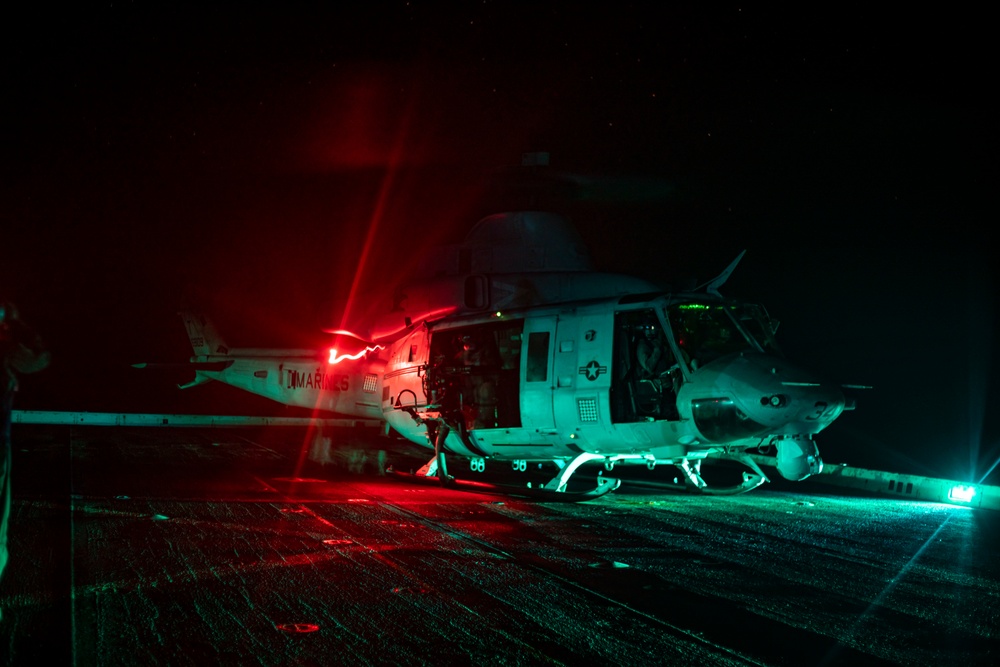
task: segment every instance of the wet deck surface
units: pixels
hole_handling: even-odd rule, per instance
[[[287,426],[268,429],[145,429],[20,426],[15,431],[14,500],[10,566],[0,585],[0,656],[7,664],[492,665],[701,665],[996,664],[1000,659],[1000,522],[996,513],[899,500],[761,490],[732,498],[622,490],[597,500],[578,504],[540,502],[312,466],[298,468],[305,431]]]

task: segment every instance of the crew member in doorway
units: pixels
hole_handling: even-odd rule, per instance
[[[456,362],[465,368],[468,374],[463,393],[462,408],[466,430],[495,427],[497,418],[496,375],[498,366],[496,357],[487,346],[482,345],[474,336],[465,335],[460,338],[460,349],[456,356]]]
[[[48,365],[50,356],[44,348],[40,337],[24,323],[14,305],[0,300],[0,352],[3,367],[1,379],[3,391],[2,404],[0,408],[0,437],[2,444],[0,455],[0,581],[9,558],[7,535],[11,509],[11,426],[13,398],[18,386],[19,375],[40,371]]]
[[[672,358],[661,332],[655,325],[644,325],[636,345],[636,359],[638,374],[637,395],[641,411],[650,416],[676,420],[677,416],[675,401],[676,394],[675,379],[672,371],[677,366],[670,363]]]

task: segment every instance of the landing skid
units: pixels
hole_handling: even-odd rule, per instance
[[[435,440],[435,455],[415,473],[415,478],[434,479],[445,486],[464,487],[471,489],[486,490],[492,489],[505,494],[562,502],[579,502],[598,498],[618,488],[622,482],[616,478],[598,477],[595,487],[581,491],[567,491],[567,485],[571,477],[581,465],[590,461],[604,459],[600,455],[581,453],[567,464],[559,465],[560,471],[557,475],[546,483],[536,486],[529,483],[525,485],[494,484],[475,481],[459,480],[448,474],[446,464],[446,457],[443,445],[447,432],[447,425],[442,425]]]
[[[527,495],[528,497],[552,501],[569,502],[580,502],[599,498],[619,488],[621,484],[621,479],[601,476],[597,478],[597,486],[589,490],[579,491],[554,490],[546,487],[519,489],[511,492],[521,495]]]
[[[767,478],[755,474],[744,472],[742,483],[736,485],[725,487],[705,487],[696,490],[700,493],[708,495],[738,495],[752,490],[758,487],[767,481]]]
[[[569,462],[554,461],[561,472],[544,484],[515,485],[456,479],[447,473],[446,455],[443,446],[448,426],[442,426],[435,440],[435,455],[411,477],[422,479],[432,479],[445,486],[454,486],[555,501],[578,502],[598,498],[619,488],[621,480],[617,478],[598,477],[596,486],[582,491],[568,491],[568,482],[581,465],[604,459],[600,454],[581,453]],[[633,485],[722,496],[742,494],[757,488],[769,480],[755,461],[744,452],[736,453],[715,453],[710,458],[735,461],[750,469],[742,473],[742,482],[728,486],[710,486],[701,476],[702,459],[689,460],[685,459],[673,464],[684,474],[682,484],[661,483],[653,481],[628,482]]]
[[[429,475],[424,473],[424,468],[414,473],[404,473],[391,468],[386,471],[387,475],[400,479],[438,485],[442,484],[448,488],[476,492],[493,493],[511,497],[521,497],[550,502],[582,502],[596,499],[619,488],[621,479],[606,477],[599,477],[594,488],[578,491],[558,491],[541,486],[537,487],[528,487],[517,485],[495,484],[449,477],[443,482],[433,472]]]
[[[736,461],[750,468],[750,472],[744,471],[742,475],[742,483],[725,487],[709,487],[700,474],[701,461],[696,461],[693,466],[690,461],[686,459],[675,465],[684,475],[687,481],[687,488],[696,492],[709,495],[738,495],[752,490],[769,481],[767,477],[756,463],[746,454],[718,455],[716,458]]]
[[[415,473],[414,477],[427,479],[434,478],[442,485],[452,487],[459,487],[463,485],[481,490],[494,489],[501,493],[564,502],[578,502],[598,498],[618,488],[621,483],[620,479],[599,477],[595,487],[581,491],[568,491],[567,486],[570,479],[580,466],[592,461],[605,460],[604,455],[582,452],[568,462],[558,460],[554,461],[559,471],[549,482],[536,486],[528,482],[525,486],[474,482],[459,480],[448,473],[446,451],[445,447],[448,434],[451,430],[450,426],[442,420],[436,420],[433,429],[429,423],[428,438],[434,445],[434,456]]]

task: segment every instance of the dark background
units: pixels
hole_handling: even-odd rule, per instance
[[[873,385],[819,440],[825,459],[888,470],[978,481],[1000,456],[996,275],[986,188],[994,123],[986,123],[995,65],[982,14],[877,14],[846,6],[787,11],[727,8],[673,10],[653,4],[392,2],[347,9],[305,4],[270,12],[241,8],[139,10],[120,5],[8,15],[2,26],[3,103],[0,107],[0,289],[44,335],[55,357],[50,370],[26,380],[17,403],[22,409],[283,414],[287,409],[218,385],[177,392],[173,376],[130,369],[135,361],[184,360],[191,354],[176,310],[186,301],[206,308],[233,346],[303,346],[321,343],[320,324],[331,316],[322,304],[345,298],[356,275],[363,290],[390,287],[428,246],[458,239],[484,214],[526,206],[551,208],[573,217],[599,266],[678,285],[713,278],[744,248],[749,251],[722,293],[761,300],[781,323],[780,338],[788,356],[841,382]],[[513,174],[527,151],[549,151],[550,167],[531,170],[533,188]]]

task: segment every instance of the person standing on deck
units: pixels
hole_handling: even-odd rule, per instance
[[[3,367],[0,382],[3,392],[0,408],[0,437],[2,449],[0,453],[0,582],[9,558],[7,536],[11,507],[11,423],[13,398],[18,386],[18,376],[43,370],[49,364],[50,355],[43,345],[40,337],[21,319],[15,305],[0,300],[0,352]]]

